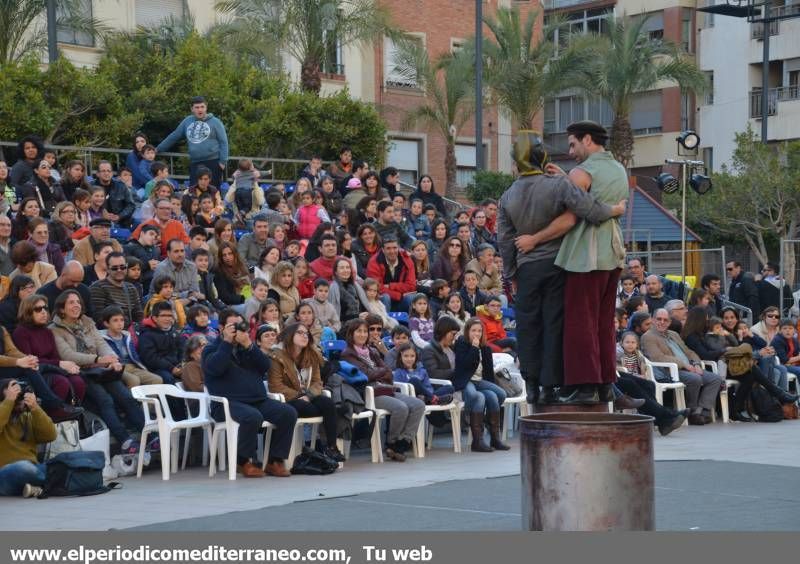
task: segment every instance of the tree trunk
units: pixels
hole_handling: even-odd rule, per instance
[[[301,74],[300,78],[301,88],[305,91],[314,93],[318,95],[321,89],[320,63],[312,58],[308,58],[301,64]]]
[[[455,153],[455,143],[453,139],[448,139],[445,158],[446,184],[446,189],[445,196],[452,198],[456,192],[456,187],[457,165]]]
[[[632,160],[634,141],[630,123],[627,115],[619,113],[613,119],[610,137],[610,149],[616,159],[627,169],[628,169]]]

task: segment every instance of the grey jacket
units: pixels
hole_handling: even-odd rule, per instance
[[[580,218],[592,224],[598,224],[612,217],[612,206],[598,202],[588,193],[575,186],[567,177],[540,174],[519,177],[503,195],[498,204],[497,236],[500,252],[503,259],[504,273],[507,278],[513,277],[519,267],[524,263],[552,259],[558,254],[562,239],[558,238],[541,244],[529,253],[518,254],[514,241],[516,236],[524,234],[533,234],[545,228],[555,219],[569,209]]]

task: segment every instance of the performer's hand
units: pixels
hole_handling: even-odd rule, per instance
[[[546,165],[544,170],[546,174],[555,175],[561,175],[565,176],[566,172],[562,168],[555,164],[551,162]]]
[[[616,216],[620,216],[624,214],[626,210],[627,199],[623,199],[617,204],[612,207],[613,212],[615,217]]]
[[[515,277],[511,282],[511,290],[513,295],[516,295],[518,290],[518,285],[517,280]]]
[[[527,253],[531,251],[535,248],[538,243],[538,241],[535,235],[521,235],[515,238],[515,245],[520,253]]]

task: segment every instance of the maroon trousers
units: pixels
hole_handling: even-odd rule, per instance
[[[610,271],[593,271],[586,273],[577,273],[567,272],[564,296],[564,322],[563,339],[564,361],[564,385],[596,384],[609,384],[616,381],[616,347],[614,322],[617,286],[620,274],[620,268]]]

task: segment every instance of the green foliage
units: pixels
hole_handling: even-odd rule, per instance
[[[476,173],[473,182],[467,185],[466,192],[471,201],[477,204],[486,198],[498,199],[514,181],[514,176],[502,172],[483,170]]]
[[[192,33],[177,42],[153,41],[150,36],[118,36],[109,40],[106,52],[96,69],[77,69],[63,58],[43,71],[34,59],[3,66],[0,75],[0,139],[16,140],[29,133],[40,134],[53,144],[129,147],[135,132],[141,130],[155,143],[166,137],[189,112],[189,99],[201,94],[207,98],[210,111],[222,120],[228,131],[231,155],[282,158],[304,158],[319,152],[327,161],[336,158],[340,145],[352,145],[355,154],[379,165],[385,152],[385,124],[373,106],[350,98],[346,91],[326,98],[295,90],[282,77],[267,73],[242,59],[234,60],[218,47],[216,40]],[[175,151],[186,149],[176,145]]]
[[[713,189],[708,195],[700,196],[689,190],[687,194],[688,225],[702,233],[713,232],[718,237],[738,242],[745,242],[763,264],[770,260],[770,251],[781,238],[797,238],[800,227],[800,142],[796,141],[774,146],[766,146],[757,139],[752,128],[736,136],[737,147],[733,156],[733,166],[713,175]]]

